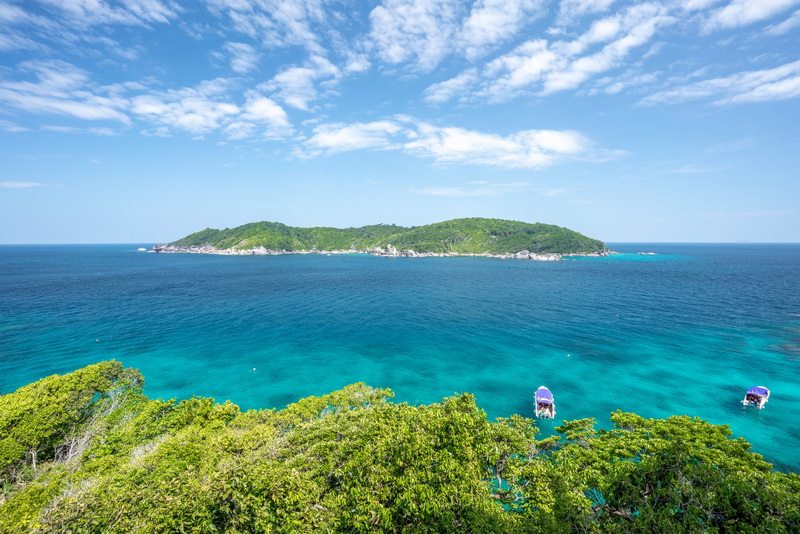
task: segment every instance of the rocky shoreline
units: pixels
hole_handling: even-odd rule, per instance
[[[212,254],[221,255],[276,255],[299,254],[321,254],[328,255],[351,254],[365,254],[378,256],[399,257],[487,257],[505,259],[524,259],[536,261],[559,261],[566,257],[604,257],[614,252],[603,250],[591,253],[561,254],[554,253],[538,254],[523,250],[516,253],[494,254],[487,253],[475,254],[447,253],[419,252],[411,250],[398,250],[390,244],[386,248],[376,247],[362,250],[358,250],[353,247],[347,250],[319,250],[315,249],[299,251],[273,250],[262,247],[257,247],[250,249],[239,249],[235,247],[224,249],[217,248],[209,245],[197,246],[186,246],[174,244],[157,244],[148,252],[157,253]]]

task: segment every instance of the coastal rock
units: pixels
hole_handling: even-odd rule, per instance
[[[536,261],[559,261],[563,258],[560,254],[552,253],[545,254],[529,254],[528,259]]]
[[[560,261],[563,255],[555,253],[536,254],[524,249],[517,253],[493,254],[486,252],[478,254],[464,254],[453,252],[444,253],[422,252],[406,249],[398,251],[396,247],[390,244],[386,248],[376,247],[362,250],[358,250],[353,246],[346,250],[319,250],[315,247],[310,250],[293,251],[279,250],[273,250],[260,246],[249,249],[239,249],[235,246],[227,249],[216,248],[210,245],[192,246],[186,246],[175,244],[156,244],[150,252],[156,253],[210,254],[223,255],[272,255],[295,254],[325,254],[329,255],[348,254],[365,254],[379,256],[416,258],[427,257],[479,257],[541,261]],[[598,251],[600,252],[584,255],[608,255],[608,251]]]

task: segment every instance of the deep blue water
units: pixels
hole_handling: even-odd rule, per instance
[[[609,426],[609,413],[619,408],[652,418],[684,413],[729,426],[779,469],[800,471],[800,382],[800,245],[610,244],[621,255],[553,262],[467,258],[393,258],[362,256],[222,256],[150,254],[136,251],[138,245],[0,246],[0,394],[51,374],[64,373],[100,360],[115,359],[144,372],[150,397],[185,398],[196,395],[232,400],[244,409],[280,407],[305,396],[323,394],[357,381],[394,390],[397,402],[430,403],[459,392],[471,392],[491,418],[518,413],[532,417],[531,395],[538,386],[547,385],[555,394],[558,412],[555,422],[540,423],[547,434],[562,420],[595,417],[601,426]],[[769,404],[761,412],[743,409],[739,402],[750,385],[765,385],[773,391]]]

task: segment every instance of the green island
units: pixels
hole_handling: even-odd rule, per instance
[[[258,222],[222,230],[209,228],[192,234],[167,245],[156,245],[154,252],[198,252],[213,253],[221,251],[255,253],[340,252],[362,252],[389,255],[495,255],[514,254],[524,251],[535,255],[554,254],[562,255],[602,253],[606,251],[604,243],[563,227],[539,223],[534,224],[500,219],[464,218],[415,227],[405,227],[383,224],[343,229],[328,227],[298,228],[275,222]]]
[[[149,399],[143,392],[143,375],[117,361],[104,361],[64,375],[52,375],[0,397],[0,532],[140,533],[189,532],[263,533],[348,532],[512,533],[627,532],[800,532],[800,475],[777,472],[741,438],[732,438],[729,428],[682,415],[654,421],[631,413],[614,412],[612,430],[598,429],[591,418],[563,423],[558,435],[538,440],[534,421],[518,415],[490,422],[469,393],[460,394],[426,406],[391,402],[392,392],[358,383],[328,394],[301,399],[285,408],[241,411],[235,404],[197,397],[181,401]]]

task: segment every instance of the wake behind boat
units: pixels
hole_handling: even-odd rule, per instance
[[[752,406],[758,409],[762,409],[768,400],[770,395],[769,389],[763,386],[756,386],[750,388],[741,402],[745,407]]]
[[[553,419],[556,413],[554,399],[552,392],[543,385],[536,390],[534,397],[535,401],[535,413],[537,418],[542,418]]]

